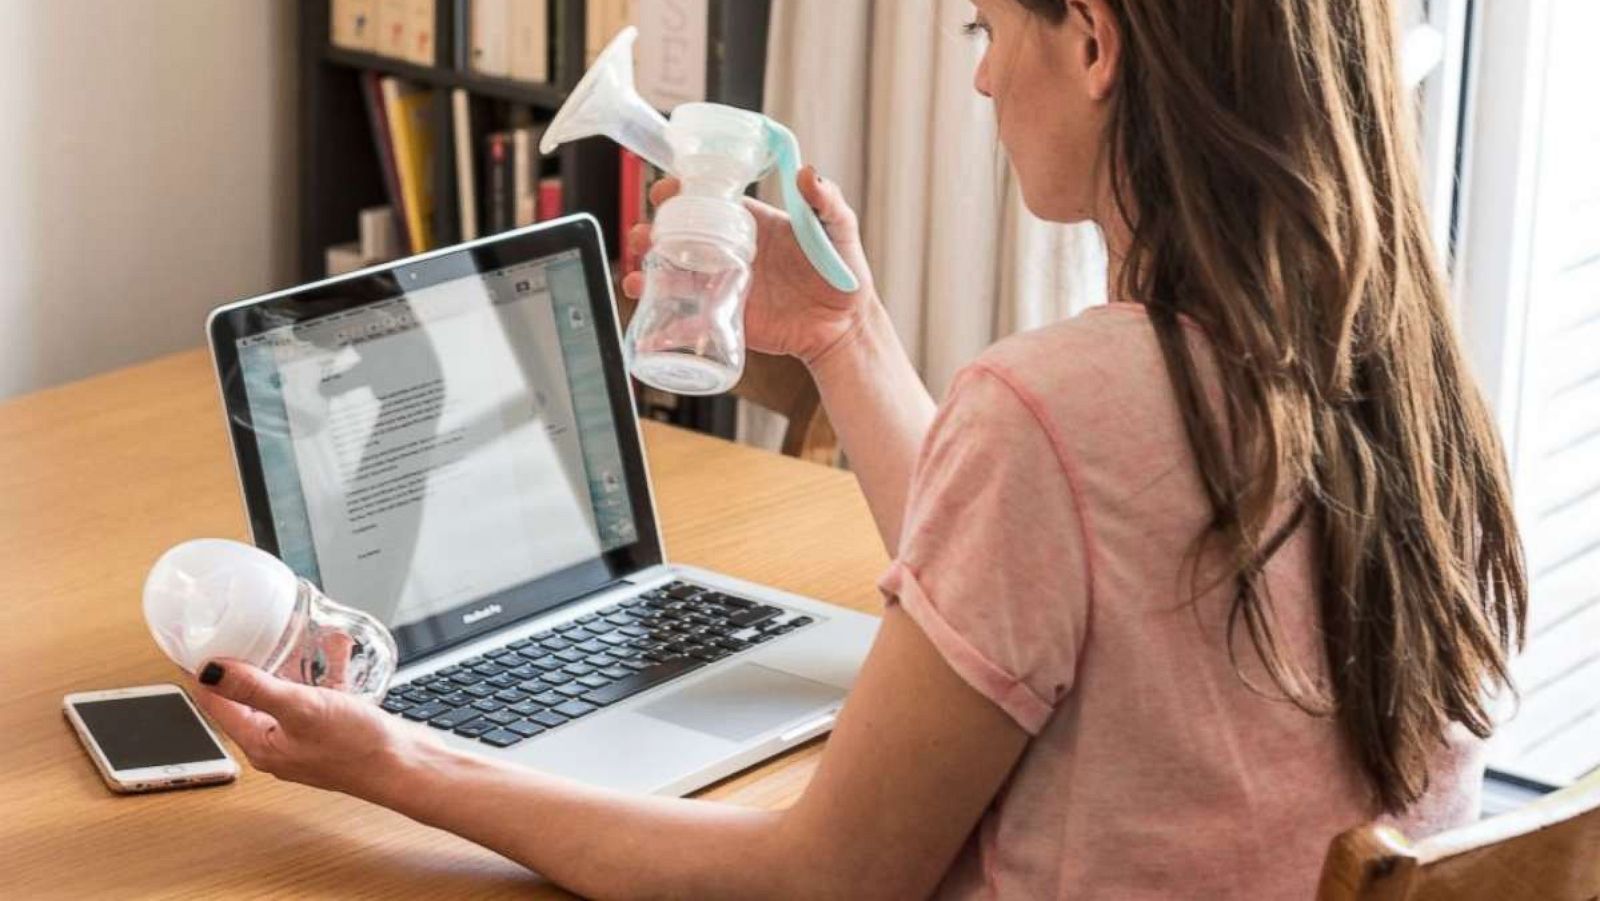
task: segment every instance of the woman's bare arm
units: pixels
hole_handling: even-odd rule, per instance
[[[640,797],[602,790],[458,752],[346,696],[283,682],[231,661],[219,686],[199,690],[196,696],[259,768],[289,778],[358,795],[488,847],[581,894],[598,897],[914,897],[931,892],[1009,773],[1025,745],[1027,733],[952,671],[912,619],[893,606],[823,755],[817,774],[794,808],[765,812],[703,801]]]
[[[875,300],[866,305],[858,327],[807,364],[821,392],[823,404],[868,503],[886,547],[892,554],[898,547],[903,513],[918,452],[934,418],[937,407],[900,342],[885,308]]]

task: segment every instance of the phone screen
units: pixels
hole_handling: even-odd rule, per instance
[[[75,703],[76,711],[114,769],[121,770],[223,759],[226,755],[211,737],[186,700],[178,693],[160,694]]]

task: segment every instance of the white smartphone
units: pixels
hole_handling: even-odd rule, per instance
[[[132,793],[231,782],[240,770],[182,688],[171,683],[137,687],[74,693],[64,697],[63,711],[108,786],[117,793]]]

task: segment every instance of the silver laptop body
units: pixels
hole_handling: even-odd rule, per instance
[[[606,787],[662,794],[686,794],[829,730],[876,632],[877,618],[710,571],[668,563],[662,546],[598,223],[580,214],[216,309],[207,324],[253,538],[337,599],[368,610],[391,624],[403,657],[385,708],[430,726],[460,748]]]

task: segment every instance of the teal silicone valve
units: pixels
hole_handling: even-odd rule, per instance
[[[814,210],[806,203],[796,184],[801,158],[798,141],[788,128],[768,117],[763,117],[766,121],[769,150],[777,167],[784,202],[796,239],[810,262],[830,285],[841,292],[852,293],[860,289],[859,281],[830,241]]]

